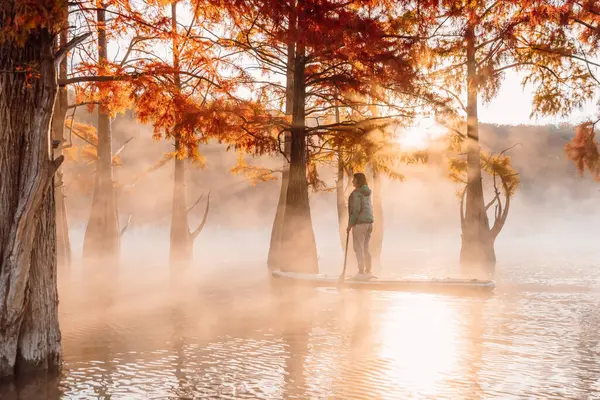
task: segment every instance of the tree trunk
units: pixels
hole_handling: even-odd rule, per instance
[[[4,41],[0,50],[0,71],[16,71],[17,67],[30,66],[40,73],[32,78],[22,73],[1,73],[0,78],[0,163],[2,169],[0,180],[0,377],[37,368],[58,368],[60,357],[60,338],[57,314],[56,285],[56,233],[52,178],[62,159],[53,160],[50,139],[51,122],[57,89],[56,69],[54,63],[55,42],[52,34],[46,29],[33,29],[21,45],[9,39]],[[15,0],[11,0],[0,16],[0,30],[6,29],[6,22],[14,19]]]
[[[336,193],[339,235],[343,253],[346,251],[346,238],[347,234],[346,230],[348,222],[348,210],[346,200],[346,193],[344,185],[344,181],[345,171],[342,151],[338,148],[337,155],[338,159],[337,161],[338,167],[336,185]],[[337,116],[337,109],[336,114]]]
[[[170,235],[170,263],[172,275],[176,283],[181,283],[180,279],[184,277],[184,273],[190,265],[193,259],[193,247],[195,239],[204,227],[209,209],[210,193],[208,197],[207,204],[202,221],[197,229],[192,232],[189,227],[188,215],[190,210],[187,206],[185,184],[185,152],[180,140],[179,132],[174,132],[176,157],[174,163],[175,167],[174,174],[174,185],[172,205],[172,215]],[[179,70],[180,66],[180,50],[177,33],[177,0],[171,4],[172,20],[173,46],[174,83],[175,82],[177,93],[178,95],[182,89]],[[200,198],[193,207],[199,202]]]
[[[290,171],[288,188],[284,213],[282,252],[285,261],[281,270],[296,272],[313,273],[318,273],[317,252],[311,217],[308,192],[307,169],[307,155],[305,117],[305,99],[306,95],[305,78],[305,51],[303,42],[298,42],[294,66],[294,88],[291,136]],[[303,24],[299,23],[299,27]]]
[[[58,267],[64,271],[69,271],[71,260],[71,252],[65,196],[63,176],[63,170],[61,166],[57,171],[55,177],[55,188],[54,192],[56,208],[56,226]],[[58,147],[54,149],[54,157],[57,158],[63,155],[63,147],[66,141],[64,134],[65,121],[68,108],[68,91],[66,87],[61,87],[58,91],[52,123],[52,137],[54,142],[58,143]],[[61,62],[59,68],[59,79],[67,79],[67,58],[65,57]],[[67,31],[63,30],[60,34],[60,43],[61,47],[67,46]]]
[[[185,167],[183,159],[175,158],[174,185],[172,207],[172,216],[170,232],[170,257],[171,271],[176,275],[180,275],[191,263],[193,256],[193,240],[191,236],[188,220],[187,206],[185,188]],[[176,147],[180,144],[176,140]]]
[[[383,240],[384,226],[384,221],[381,192],[381,178],[377,167],[372,166],[373,184],[373,204],[374,220],[373,229],[370,246],[373,267],[375,271],[380,271],[381,267],[381,256]]]
[[[61,354],[61,337],[58,316],[57,267],[57,229],[54,215],[56,208],[52,189],[45,197],[37,226],[32,254],[27,293],[29,301],[22,324],[19,340],[17,358],[17,366],[19,374],[37,370],[45,370],[56,371],[60,364]]]
[[[115,190],[113,180],[112,157],[112,142],[111,121],[107,108],[103,105],[99,105],[98,116],[98,135],[97,156],[95,184],[90,216],[84,238],[84,257],[88,260],[100,261],[104,267],[113,268],[117,266],[120,250],[120,237]],[[99,64],[107,62],[107,44],[105,21],[106,11],[101,3],[97,12],[98,24]]]
[[[275,217],[272,228],[269,250],[267,263],[269,270],[281,269],[282,249],[283,221],[288,187],[289,183],[289,172],[290,166],[288,160],[290,156],[291,144],[291,136],[286,131],[284,138],[284,152],[287,158],[284,158],[282,168],[282,175],[280,192]]]
[[[467,185],[465,214],[462,226],[462,246],[460,254],[460,261],[463,266],[469,268],[474,267],[488,270],[494,266],[496,262],[493,239],[490,234],[489,222],[486,212],[483,191],[480,156],[480,148],[478,132],[478,121],[477,98],[478,91],[477,76],[477,68],[475,56],[475,43],[474,28],[471,24],[467,29],[466,37],[467,47],[467,72],[468,88],[467,111],[467,171],[468,180]]]
[[[170,234],[170,260],[171,270],[174,276],[181,276],[182,272],[188,268],[191,263],[193,255],[193,240],[190,234],[188,219],[187,206],[185,188],[185,161],[182,157],[183,151],[182,146],[178,138],[178,132],[175,132],[175,151],[177,155],[174,161],[174,185],[172,205],[172,216]],[[177,91],[181,91],[181,84],[179,72],[179,56],[180,50],[176,34],[177,32],[177,11],[176,13],[177,0],[171,4],[173,40],[173,51],[174,79]]]
[[[284,132],[284,157],[282,169],[282,175],[280,191],[275,217],[272,229],[267,263],[269,270],[281,269],[282,253],[283,221],[289,181],[289,172],[290,166],[289,162],[291,149],[291,137],[289,132]],[[295,27],[295,14],[292,10],[289,17],[289,24],[290,38],[288,39],[287,58],[286,89],[286,99],[285,112],[288,116],[292,114],[293,86],[293,77],[295,53],[295,43],[292,38]]]
[[[372,183],[373,194],[372,195],[374,218],[373,230],[371,239],[370,248],[372,260],[372,265],[375,271],[381,272],[381,254],[383,242],[384,223],[381,193],[381,178],[377,166],[371,163],[371,168],[373,180]],[[379,117],[379,111],[376,105],[377,103],[377,98],[375,89],[374,88],[371,98],[370,112],[373,118]]]

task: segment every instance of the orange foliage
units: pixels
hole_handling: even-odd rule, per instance
[[[64,21],[67,15],[67,6],[66,1],[56,0],[5,0],[0,3],[0,46],[6,41],[15,41],[21,44],[25,43],[32,31],[40,29],[47,29],[51,32],[57,33],[61,28],[65,28],[61,22]]]
[[[574,162],[582,177],[586,169],[590,172],[595,180],[600,181],[600,152],[598,148],[598,143],[595,137],[595,123],[589,122],[577,126],[574,138],[566,145],[565,150],[569,159]]]

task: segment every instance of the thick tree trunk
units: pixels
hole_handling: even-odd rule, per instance
[[[57,229],[54,215],[56,208],[52,189],[45,197],[37,226],[32,254],[27,293],[29,301],[22,324],[18,345],[17,362],[18,373],[20,374],[34,370],[56,370],[60,364],[61,352],[61,337],[58,318],[57,265]]]
[[[372,166],[373,184],[373,203],[374,221],[370,247],[371,247],[372,264],[375,271],[380,271],[381,265],[381,255],[383,242],[384,226],[384,221],[381,191],[381,178],[376,166]]]
[[[289,134],[285,132],[284,152],[287,158],[283,160],[282,171],[282,175],[280,192],[275,217],[272,228],[267,264],[270,270],[280,269],[281,267],[282,256],[281,252],[282,250],[283,222],[289,179],[289,171],[290,165],[288,160],[290,156],[291,144],[291,138]]]
[[[68,271],[71,263],[71,252],[65,196],[63,176],[63,170],[61,166],[58,170],[55,176],[55,190],[54,190],[56,209],[56,226],[58,267],[63,271]],[[58,93],[55,104],[55,109],[52,122],[52,138],[58,146],[54,151],[54,157],[57,158],[64,154],[62,149],[66,141],[64,134],[65,121],[68,108],[68,91],[66,87],[60,87]],[[60,62],[59,73],[59,79],[67,79],[67,59],[66,57]],[[63,30],[60,35],[60,43],[61,47],[67,46],[67,31]]]
[[[94,191],[90,215],[84,238],[84,257],[89,261],[100,261],[105,268],[116,268],[120,251],[120,237],[115,190],[113,180],[112,157],[112,143],[111,120],[106,107],[101,105],[98,111],[98,136],[96,172]],[[106,12],[102,5],[97,12],[98,26],[99,64],[107,62],[107,42],[105,24]]]
[[[307,156],[305,114],[305,99],[306,95],[305,78],[305,51],[303,43],[298,43],[294,65],[294,88],[291,138],[290,171],[288,188],[284,213],[283,230],[282,254],[285,261],[282,265],[282,270],[297,272],[314,273],[318,272],[317,252],[310,210],[307,175]]]
[[[468,88],[467,111],[467,160],[468,180],[467,184],[465,216],[462,222],[462,246],[460,254],[460,260],[462,265],[469,268],[473,267],[482,268],[489,271],[495,264],[494,242],[490,233],[489,222],[486,212],[483,191],[480,156],[480,148],[478,132],[478,121],[477,98],[478,91],[477,80],[477,68],[475,56],[475,39],[473,26],[469,26],[466,34],[467,50],[467,72]]]
[[[284,132],[284,152],[285,156],[283,161],[280,193],[272,229],[267,263],[270,270],[281,269],[282,253],[283,222],[289,179],[289,170],[290,166],[289,162],[291,150],[291,137],[289,132]],[[293,88],[293,77],[295,53],[295,43],[291,38],[295,28],[295,13],[290,11],[289,22],[290,38],[288,39],[287,58],[286,89],[286,102],[285,109],[286,115],[292,115]]]
[[[40,368],[58,368],[60,357],[60,338],[57,314],[56,283],[56,245],[55,212],[52,185],[52,178],[62,159],[54,161],[50,144],[51,122],[57,89],[56,70],[54,63],[54,38],[45,28],[31,31],[23,44],[18,44],[11,40],[5,40],[0,49],[0,70],[9,72],[0,75],[0,163],[2,170],[0,177],[0,377],[12,375],[16,372]],[[0,30],[5,28],[6,20],[12,20],[15,0],[9,0],[9,4],[0,18]],[[29,79],[26,74],[10,72],[26,66],[39,70],[39,75]]]

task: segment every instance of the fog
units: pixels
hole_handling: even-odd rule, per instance
[[[594,251],[599,186],[589,176],[581,178],[573,164],[565,158],[564,147],[573,131],[570,126],[501,126],[482,124],[480,130],[482,149],[497,153],[512,146],[508,154],[522,182],[513,200],[507,222],[497,241],[498,268],[514,254],[525,255],[548,251],[567,252],[574,256],[584,256]],[[203,169],[188,163],[186,170],[188,205],[192,205],[202,193],[202,199],[190,214],[190,226],[193,230],[201,220],[207,195],[210,190],[211,204],[207,224],[195,243],[193,273],[226,275],[261,274],[265,271],[271,229],[279,193],[280,175],[276,174],[277,180],[252,184],[246,177],[230,173],[238,154],[217,143],[201,144],[201,151],[207,162]],[[446,166],[443,162],[426,165],[407,165],[401,171],[407,178],[400,182],[384,178],[382,184],[384,220],[384,236],[381,273],[399,276],[421,270],[426,276],[430,267],[435,267],[435,273],[452,274],[457,272],[460,232],[458,186],[449,180]],[[128,138],[134,138],[120,154],[120,166],[115,168],[115,180],[126,187],[118,192],[119,214],[122,226],[132,216],[131,223],[122,237],[122,275],[129,269],[167,275],[173,170],[172,162],[134,181],[172,149],[171,143],[153,140],[151,127],[142,125],[127,116],[117,118],[113,124],[115,149]],[[311,211],[318,251],[321,272],[338,274],[343,258],[338,232],[335,191],[311,192]],[[92,176],[76,177],[76,171],[88,167],[72,162],[65,166],[67,205],[74,259],[73,274],[79,269],[83,234],[91,202],[91,184],[88,191],[81,190],[82,184],[69,182],[91,180]],[[281,156],[246,157],[248,164],[273,169],[281,168]],[[325,165],[319,172],[329,188],[335,188],[334,170]],[[486,199],[492,198],[489,190]]]
[[[121,225],[132,215],[130,226],[122,236],[119,272],[106,283],[102,266],[85,265],[81,260],[83,236],[92,194],[83,190],[76,171],[90,166],[69,162],[64,166],[73,260],[70,270],[59,270],[60,314],[65,360],[61,384],[34,386],[39,398],[109,398],[141,398],[189,395],[237,398],[236,393],[246,393],[249,398],[277,398],[338,393],[340,398],[361,398],[367,392],[397,393],[400,399],[408,393],[425,393],[435,384],[449,393],[447,398],[469,398],[480,379],[499,394],[521,392],[527,387],[549,388],[541,360],[568,363],[568,371],[590,370],[592,364],[576,359],[557,359],[566,345],[574,355],[582,339],[573,327],[580,313],[594,314],[586,308],[598,280],[596,239],[598,184],[588,177],[581,178],[562,150],[572,131],[571,127],[481,125],[482,148],[495,153],[519,143],[509,152],[515,169],[520,173],[521,185],[513,200],[508,220],[496,243],[496,294],[488,301],[409,294],[354,293],[350,291],[278,291],[274,297],[266,266],[271,229],[279,193],[279,179],[254,185],[244,177],[230,173],[238,156],[215,142],[200,146],[206,161],[205,169],[187,166],[187,193],[190,206],[204,192],[204,197],[189,215],[192,230],[200,222],[209,190],[212,198],[207,224],[195,242],[193,262],[184,280],[174,287],[169,270],[169,230],[173,172],[172,162],[138,180],[135,186],[118,193]],[[445,163],[404,166],[405,181],[382,180],[384,237],[380,277],[425,275],[434,277],[459,276],[460,225],[458,187],[450,181]],[[115,179],[128,185],[172,148],[168,142],[153,140],[151,129],[122,116],[114,121],[114,149],[131,136],[135,138],[120,155],[121,166],[115,168]],[[311,193],[311,212],[318,250],[320,272],[336,275],[341,271],[343,255],[338,232],[335,192]],[[519,345],[520,341],[551,349],[560,343],[561,351],[530,351],[515,371],[503,367],[519,352],[532,348]],[[283,163],[281,157],[246,158],[249,164],[276,169]],[[334,188],[334,170],[324,166],[320,177]],[[438,368],[455,377],[452,385],[437,381]],[[364,378],[365,365],[374,380]],[[522,374],[532,376],[528,387]]]

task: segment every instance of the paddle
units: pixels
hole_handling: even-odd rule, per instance
[[[347,233],[345,250],[344,261],[342,273],[339,278],[338,283],[338,285],[340,285],[344,283],[345,275],[346,271],[347,259],[348,250],[349,236],[350,232],[348,229]]]

